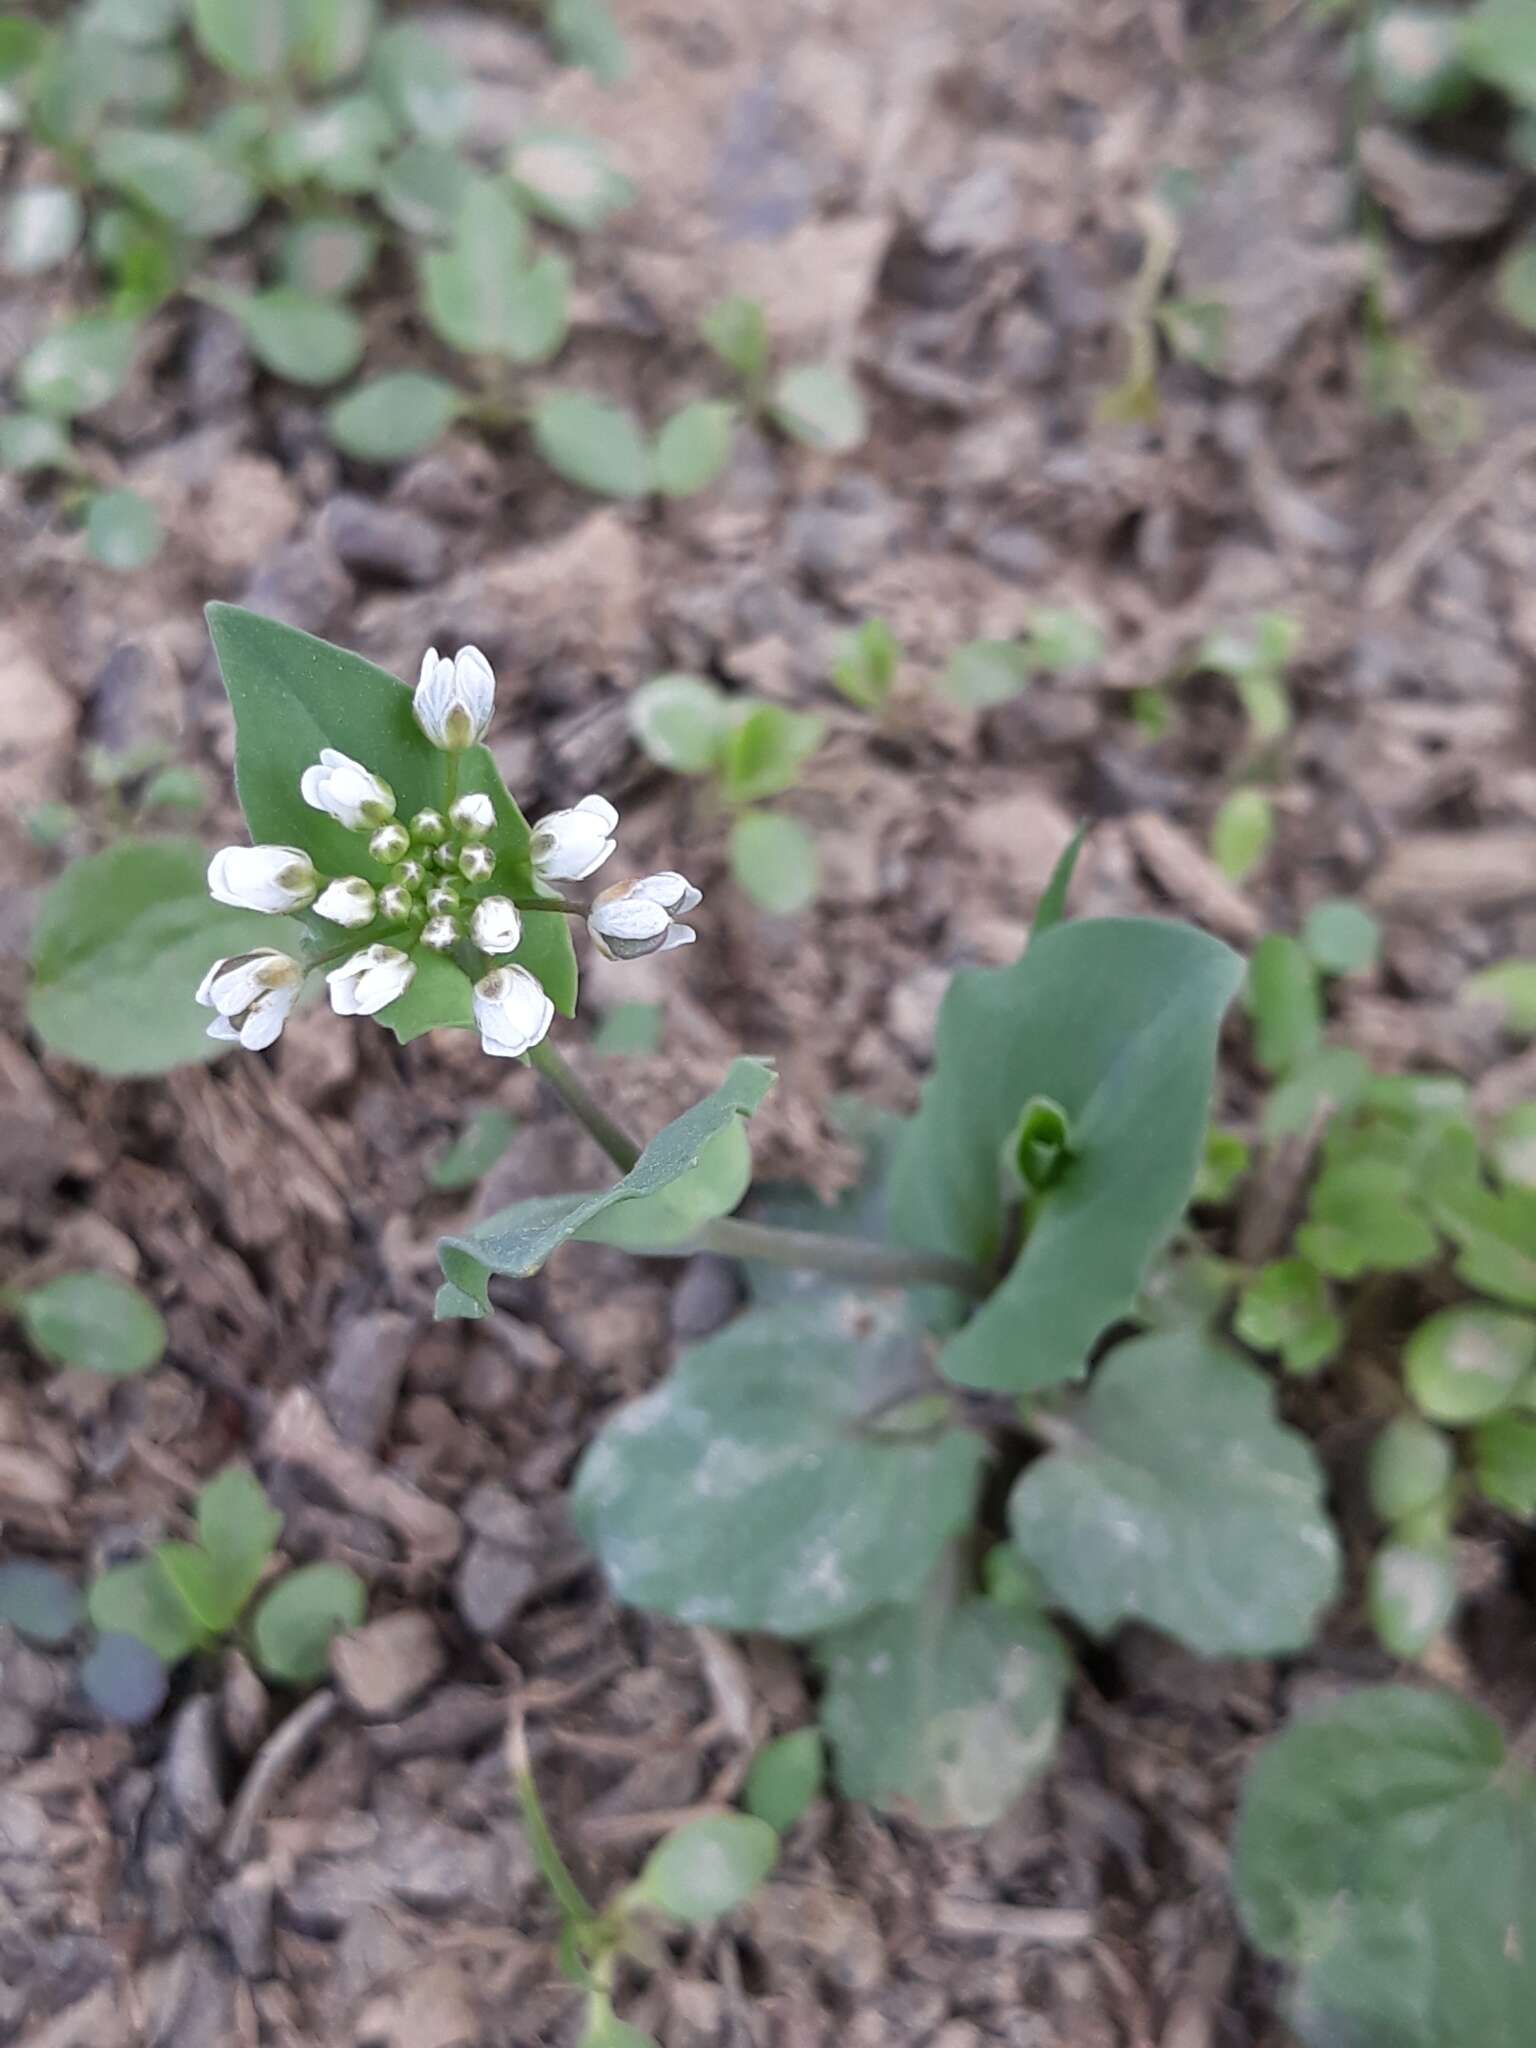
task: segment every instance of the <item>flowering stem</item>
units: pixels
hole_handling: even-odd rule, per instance
[[[510,900],[519,912],[549,912],[574,917],[583,917],[587,915],[587,908],[561,898],[547,897],[515,897]]]
[[[979,1269],[950,1256],[724,1217],[703,1227],[695,1241],[697,1248],[777,1266],[806,1269],[877,1286],[942,1286],[974,1296],[985,1294],[988,1282]],[[641,1147],[601,1107],[547,1038],[529,1052],[529,1060],[621,1172],[629,1173],[640,1157]]]

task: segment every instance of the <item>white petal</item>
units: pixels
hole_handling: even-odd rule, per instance
[[[612,833],[618,824],[618,811],[607,799],[596,793],[591,793],[579,800],[574,808],[578,811],[595,817],[601,825],[605,834]]]
[[[302,799],[313,808],[326,809],[322,794],[326,776],[325,768],[319,765],[310,765],[301,774],[300,787]]]
[[[670,927],[657,952],[664,952],[694,943],[698,935],[692,926],[675,923]]]
[[[237,1044],[241,1042],[241,1032],[227,1017],[217,1015],[207,1028],[206,1034],[210,1039]]]
[[[609,937],[632,940],[661,937],[670,923],[668,912],[660,903],[642,896],[631,894],[599,905],[593,910],[589,922],[593,929]]]
[[[680,915],[697,906],[702,900],[702,895],[688,883],[685,877],[675,871],[664,871],[644,877],[630,885],[632,891],[639,896],[660,904],[673,916]]]

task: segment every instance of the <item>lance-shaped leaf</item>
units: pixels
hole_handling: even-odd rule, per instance
[[[1300,1648],[1336,1589],[1340,1569],[1337,1541],[1322,1504],[1325,1477],[1305,1439],[1275,1421],[1269,1381],[1209,1338],[1186,1331],[1141,1338],[1116,1349],[1061,1424],[1062,1445],[1024,1470],[1010,1497],[1013,1542],[1044,1579],[1053,1598],[1096,1636],[1134,1618],[1162,1629],[1204,1655],[1255,1657]]]
[[[1173,1231],[1188,1199],[1202,1153],[1219,1023],[1242,975],[1241,961],[1227,947],[1188,926],[1140,920],[1093,920],[1059,924],[1038,934],[1016,966],[957,974],[940,1013],[935,1071],[898,1153],[890,1192],[892,1233],[902,1243],[991,1266],[1004,1249],[1010,1214],[998,1155],[1027,1103],[1041,1096],[1061,1106],[1070,1126],[1070,1157],[1050,1188],[1033,1203],[1027,1241],[1004,1281],[941,1355],[943,1373],[960,1384],[1023,1392],[1079,1376],[1094,1340],[1134,1303],[1151,1260]]]
[[[947,1539],[968,1520],[984,1448],[979,1438],[931,1417],[921,1396],[921,1351],[898,1303],[844,1296],[817,1297],[749,1314],[684,1356],[668,1380],[609,1421],[579,1467],[573,1497],[575,1518],[622,1599],[696,1623],[798,1636],[841,1626],[876,1606],[910,1597],[930,1571]]]
[[[702,1224],[733,1209],[744,1191],[739,1121],[755,1111],[777,1078],[771,1068],[754,1059],[735,1060],[720,1088],[672,1122],[649,1143],[631,1171],[612,1187],[591,1193],[540,1198],[497,1212],[468,1234],[440,1239],[437,1251],[446,1281],[437,1298],[437,1318],[482,1317],[490,1312],[488,1282],[495,1273],[519,1278],[537,1272],[561,1244],[577,1236],[649,1249],[691,1236]]]
[[[366,840],[304,803],[299,779],[324,746],[336,747],[384,778],[394,791],[399,817],[443,802],[444,755],[428,743],[411,714],[412,690],[360,657],[249,611],[217,603],[208,608],[210,630],[236,721],[236,786],[254,841],[303,846],[326,875],[358,875],[382,885],[389,872],[369,856]],[[498,884],[509,896],[533,895],[529,828],[484,746],[460,754],[458,792],[488,794],[497,813],[493,841],[499,852]],[[535,912],[524,914],[522,943],[511,959],[537,976],[562,1015],[573,1015],[578,977],[566,918]],[[441,961],[442,975],[428,975],[423,961],[411,992],[380,1015],[404,1039],[439,1024],[469,1022],[468,984],[458,971]],[[356,934],[359,948],[375,936],[371,928]],[[438,1004],[425,1001],[429,983],[442,997]]]
[[[1038,1611],[1010,1609],[977,1597],[954,1604],[934,1593],[917,1602],[881,1608],[816,1647],[827,1681],[820,1717],[833,1748],[839,1787],[845,1796],[910,1814],[925,1825],[983,1827],[996,1820],[1053,1758],[1071,1664],[1060,1638]]]
[[[1249,1775],[1237,1831],[1235,1873],[1239,1909],[1255,1944],[1297,1971],[1290,2024],[1311,2048],[1527,2048],[1536,1989],[1536,1780],[1508,1759],[1496,1724],[1473,1706],[1446,1694],[1404,1686],[1373,1687],[1310,1715],[1269,1745]]]

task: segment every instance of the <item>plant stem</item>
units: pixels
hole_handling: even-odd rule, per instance
[[[694,1242],[697,1248],[777,1266],[806,1269],[877,1286],[944,1286],[978,1298],[986,1292],[986,1278],[977,1268],[949,1256],[724,1217],[703,1227]],[[531,1051],[528,1058],[620,1171],[628,1174],[640,1156],[641,1148],[601,1107],[547,1039]]]
[[[561,898],[545,897],[515,897],[510,900],[520,912],[548,912],[574,917],[583,917],[588,914],[586,906],[575,904]]]

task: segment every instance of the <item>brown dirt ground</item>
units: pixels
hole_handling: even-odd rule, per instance
[[[601,1168],[522,1073],[493,1072],[467,1037],[410,1046],[311,1011],[270,1056],[114,1087],[43,1054],[22,1025],[20,958],[39,892],[59,866],[14,826],[20,807],[88,795],[83,746],[162,743],[210,774],[209,845],[233,835],[230,723],[198,617],[208,597],[245,597],[410,674],[427,642],[483,645],[502,677],[495,750],[529,811],[602,787],[626,808],[626,856],[683,868],[708,891],[691,953],[587,975],[585,1013],[637,995],[666,1002],[664,1052],[607,1066],[630,1118],[653,1129],[747,1048],[777,1055],[785,1078],[757,1127],[762,1168],[835,1188],[849,1164],[825,1117],[840,1088],[910,1102],[949,969],[1010,957],[1075,814],[1102,820],[1079,894],[1083,910],[1181,912],[1241,943],[1338,891],[1362,892],[1387,922],[1385,963],[1345,999],[1338,1030],[1391,1067],[1450,1062],[1499,1104],[1530,1094],[1533,1066],[1452,999],[1468,969],[1535,946],[1536,355],[1485,308],[1486,247],[1393,243],[1394,310],[1483,408],[1481,440],[1440,452],[1364,406],[1340,55],[1304,10],[1117,0],[785,0],[648,0],[625,13],[638,72],[610,98],[488,10],[438,17],[476,71],[487,141],[540,112],[608,135],[644,191],[640,210],[588,249],[569,376],[659,413],[710,379],[691,322],[727,288],[761,295],[782,344],[856,359],[875,404],[870,446],[838,466],[747,436],[715,491],[659,513],[604,509],[551,481],[520,448],[453,439],[393,478],[346,471],[303,397],[258,382],[219,315],[168,311],[134,385],[91,426],[92,463],[154,497],[172,542],[152,572],[125,582],[92,567],[35,494],[0,484],[7,604],[0,630],[1,1278],[28,1281],[84,1264],[136,1277],[169,1318],[168,1365],[118,1388],[46,1374],[0,1329],[0,1534],[19,1552],[94,1566],[179,1523],[194,1485],[233,1454],[252,1457],[287,1512],[287,1552],[348,1559],[372,1582],[374,1612],[424,1610],[444,1651],[406,1713],[375,1725],[335,1712],[250,1828],[227,1834],[250,1757],[285,1712],[238,1663],[137,1737],[93,1726],[60,1661],[0,1642],[0,2041],[71,2044],[562,2044],[574,2035],[499,1748],[509,1696],[520,1692],[558,1829],[599,1882],[621,1879],[672,1815],[735,1790],[755,1741],[807,1711],[797,1659],[616,1610],[561,1525],[562,1485],[598,1418],[729,1306],[730,1275],[582,1248],[514,1289],[493,1323],[432,1328],[433,1237],[451,1222]],[[1241,1946],[1226,1895],[1226,1824],[1245,1759],[1300,1694],[1387,1669],[1352,1610],[1316,1655],[1288,1666],[1203,1664],[1137,1631],[1088,1657],[1057,1769],[985,1835],[936,1837],[826,1802],[799,1826],[775,1884],[727,1927],[677,1944],[625,2008],[671,2047],[1252,2048],[1281,2043],[1272,1974]],[[670,666],[824,709],[837,733],[792,806],[822,834],[828,900],[789,925],[759,915],[726,878],[719,817],[637,758],[625,735],[625,693]],[[1303,620],[1298,729],[1273,769],[1281,842],[1247,892],[1225,885],[1201,852],[1212,811],[1244,766],[1242,723],[1222,685],[1185,686],[1167,738],[1139,741],[1126,692],[1170,673],[1200,635],[1269,605]],[[1170,164],[1202,174],[1179,280],[1229,307],[1229,374],[1168,366],[1156,426],[1105,431],[1093,413],[1123,361],[1118,318],[1140,251],[1136,203]],[[1087,605],[1106,630],[1104,664],[978,720],[927,689],[957,642],[1017,631],[1040,602]],[[1470,1544],[1468,1623],[1439,1666],[1520,1722],[1536,1707],[1528,1598],[1507,1527]],[[908,648],[907,696],[879,734],[826,691],[831,636],[878,612]],[[429,1192],[423,1165],[473,1106],[497,1098],[523,1119],[514,1147],[471,1204]],[[1336,1472],[1356,1459],[1370,1387],[1306,1411]],[[377,364],[430,356],[403,294],[371,308]],[[51,310],[42,294],[14,293],[0,322],[0,369],[13,364]],[[1239,1118],[1251,1100],[1237,1033],[1223,1092]],[[413,516],[386,546],[367,519],[381,505]]]

